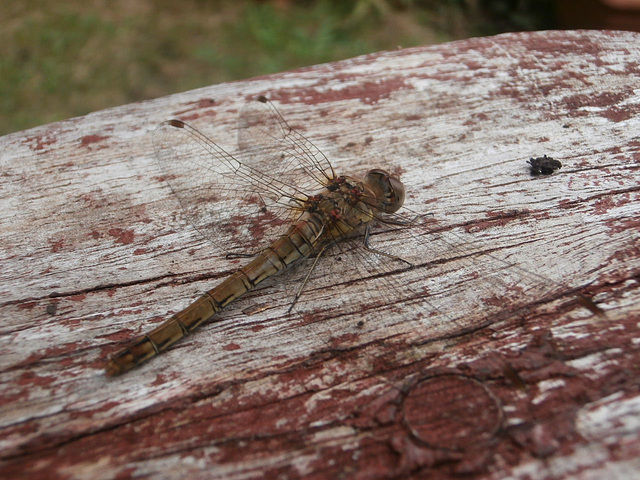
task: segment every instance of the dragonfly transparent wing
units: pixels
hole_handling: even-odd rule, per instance
[[[178,120],[170,120],[161,124],[155,129],[153,137],[156,157],[168,183],[179,201],[188,220],[206,237],[217,243],[224,241],[228,249],[258,249],[266,240],[264,233],[282,234],[282,225],[287,225],[296,217],[296,208],[307,196],[295,185],[282,180],[287,177],[283,172],[296,167],[290,164],[274,163],[271,170],[267,173],[230,154],[193,127]]]
[[[238,132],[238,144],[244,158],[258,169],[270,173],[276,164],[278,171],[278,177],[282,182],[296,186],[305,192],[314,192],[327,185],[327,181],[336,177],[331,164],[322,152],[310,141],[287,123],[271,102],[261,95],[256,101],[248,103],[241,111]]]
[[[440,230],[435,222],[424,217],[405,226],[381,226],[380,231],[371,235],[370,246],[385,254],[366,251],[355,239],[335,245],[314,273],[308,284],[310,303],[303,296],[296,306],[297,313],[309,320],[309,325],[329,348],[351,348],[355,345],[380,341],[401,341],[416,345],[459,336],[525,312],[528,307],[550,300],[561,285],[511,263],[510,254],[522,245],[497,250],[491,242],[477,241],[465,231]],[[401,258],[412,265],[388,256]]]

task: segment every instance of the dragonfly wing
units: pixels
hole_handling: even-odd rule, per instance
[[[241,111],[238,132],[238,141],[239,149],[248,163],[263,171],[275,171],[278,178],[284,183],[296,186],[306,192],[313,192],[327,185],[328,180],[336,177],[332,167],[325,155],[309,140],[289,125],[271,102],[264,97],[260,96],[253,102],[248,103]]]
[[[463,232],[439,231],[431,221],[420,220],[408,226],[381,226],[380,232],[372,234],[369,245],[381,253],[364,250],[361,237],[335,244],[313,273],[305,289],[312,301],[301,298],[295,308],[302,317],[313,319],[311,327],[330,348],[352,347],[354,343],[365,343],[382,340],[405,341],[415,345],[448,338],[454,338],[524,312],[528,308],[550,299],[562,288],[558,283],[513,264],[509,259],[510,250],[498,251],[485,241],[473,241],[472,235]]]
[[[262,171],[232,155],[193,127],[179,120],[172,120],[161,123],[155,130],[153,137],[156,157],[167,182],[178,199],[188,220],[206,237],[218,242],[224,241],[226,248],[258,248],[268,241],[263,234],[267,232],[282,233],[282,228],[273,228],[289,223],[296,214],[295,207],[300,205],[306,198],[305,194],[299,189],[266,170]]]

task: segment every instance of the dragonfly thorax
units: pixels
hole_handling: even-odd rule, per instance
[[[308,215],[316,217],[324,227],[322,229],[325,240],[334,241],[355,234],[376,218],[376,210],[385,213],[394,213],[402,206],[404,199],[404,187],[400,181],[383,170],[375,169],[368,172],[363,181],[357,181],[352,178],[342,176],[332,179],[322,192],[307,199],[305,209]]]

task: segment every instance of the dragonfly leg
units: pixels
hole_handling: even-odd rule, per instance
[[[363,246],[366,251],[387,257],[405,263],[410,266],[414,266],[412,263],[400,257],[393,255],[387,253],[369,246],[370,228],[368,224],[365,230]]]
[[[258,254],[256,253],[250,253],[252,254],[237,252],[230,252],[225,255],[225,259],[230,260],[228,259],[245,258],[250,258],[254,257]]]
[[[327,244],[317,253],[311,266],[305,277],[296,294],[287,312],[288,315],[291,312],[293,308],[302,294],[311,274],[315,268],[320,258],[326,249],[330,244]]]
[[[383,224],[388,225],[401,226],[405,226],[405,227],[418,225],[420,220],[428,216],[434,216],[430,213],[425,214],[418,214],[408,219],[397,219],[381,218],[377,218],[377,221]]]
[[[580,304],[591,312],[596,315],[601,319],[607,319],[606,313],[590,298],[581,294],[577,294],[577,300]]]

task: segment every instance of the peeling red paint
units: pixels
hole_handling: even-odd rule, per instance
[[[317,464],[312,471],[331,471],[337,475],[346,466],[360,473],[367,472],[375,478],[414,475],[426,476],[482,472],[494,463],[496,458],[516,466],[523,458],[544,457],[558,451],[574,434],[575,400],[590,401],[577,386],[591,382],[580,375],[571,375],[572,369],[559,368],[562,364],[548,343],[543,342],[537,347],[533,345],[508,360],[530,389],[553,374],[575,384],[553,391],[558,397],[548,396],[542,403],[532,404],[535,393],[523,395],[502,377],[504,359],[497,356],[484,358],[460,368],[477,377],[475,381],[459,374],[442,375],[436,372],[428,378],[458,378],[461,396],[452,398],[462,416],[472,415],[464,407],[469,404],[482,407],[485,389],[476,392],[474,385],[489,382],[495,395],[511,406],[510,418],[522,420],[498,435],[494,422],[488,421],[491,442],[474,447],[473,437],[455,436],[456,429],[434,438],[435,443],[449,439],[460,448],[459,442],[464,442],[463,450],[428,448],[410,436],[403,421],[416,428],[415,419],[396,415],[397,409],[425,414],[443,411],[442,421],[456,423],[459,415],[449,415],[446,401],[456,389],[418,392],[429,381],[412,383],[410,388],[375,388],[379,378],[369,375],[360,377],[347,389],[328,390],[332,395],[319,402],[313,390],[289,395],[285,393],[286,384],[306,385],[322,372],[333,371],[332,382],[339,386],[363,351],[345,351],[314,365],[282,366],[278,371],[280,389],[266,389],[252,392],[243,388],[243,383],[234,384],[235,394],[219,398],[214,391],[192,400],[187,397],[171,399],[155,406],[155,411],[141,410],[138,416],[120,424],[117,429],[110,428],[73,440],[73,450],[91,451],[96,458],[105,455],[123,461],[129,457],[133,443],[142,451],[153,451],[155,455],[171,454],[178,445],[191,445],[195,437],[200,445],[215,445],[215,452],[208,460],[218,465],[230,465],[260,457],[267,451],[290,455],[303,455],[322,448],[321,454],[312,457]],[[353,450],[308,442],[317,435],[327,434],[339,424],[355,428]],[[410,378],[412,373],[429,374],[429,365],[438,364],[437,359],[431,358],[411,365],[405,375]],[[528,374],[555,363],[559,364],[538,380]],[[65,459],[65,444],[46,453],[52,461],[58,453]],[[199,396],[209,387],[191,385],[188,390]],[[100,410],[117,413],[116,402],[110,402]],[[100,418],[93,409],[77,418]],[[434,434],[418,425],[419,437]],[[561,416],[572,410],[574,416],[563,422]],[[166,379],[160,374],[153,382],[160,385]],[[481,411],[479,421],[491,419]],[[356,434],[361,430],[368,433],[363,439]],[[489,395],[489,405],[498,405]],[[593,384],[592,391],[596,393],[598,386]],[[355,457],[353,451],[362,452]],[[327,467],[329,457],[333,463]],[[282,468],[275,465],[272,471]],[[36,468],[34,463],[26,468]]]
[[[116,242],[126,245],[133,243],[134,237],[135,235],[133,230],[129,229],[115,228],[111,228],[106,232],[112,237],[116,238]]]
[[[426,449],[419,446],[403,435],[398,435],[391,439],[391,444],[394,450],[400,454],[400,460],[394,476],[408,476],[412,472],[429,469],[439,464],[452,462],[463,459],[463,454],[456,452],[450,452]]]
[[[213,99],[209,98],[203,98],[194,101],[188,102],[184,105],[188,105],[188,108],[180,110],[173,112],[173,116],[182,116],[187,113],[195,111],[210,108],[217,104]],[[203,115],[208,116],[216,116],[215,112],[207,112]],[[198,118],[198,115],[191,115],[192,118]]]
[[[626,248],[622,248],[617,250],[614,254],[609,256],[608,259],[610,262],[614,261],[618,261],[624,263],[636,258],[640,255],[640,246],[634,245],[630,245]],[[634,222],[636,223],[632,226],[636,231],[640,228],[640,218]]]
[[[158,374],[155,380],[150,385],[157,386],[165,384],[168,380],[168,376],[164,374]],[[116,408],[119,405],[115,405]]]
[[[51,244],[51,251],[52,253],[56,253],[62,250],[64,246],[64,240],[62,239],[56,241]]]
[[[28,144],[32,150],[36,151],[39,153],[43,153],[47,146],[57,143],[57,139],[55,136],[37,135],[31,136],[25,137],[22,141],[23,144]]]
[[[629,108],[629,105],[624,105],[620,106],[612,106],[603,110],[601,114],[603,117],[608,119],[614,122],[622,122],[630,119],[636,116],[640,110],[640,105],[637,105],[635,109]]]
[[[226,351],[233,351],[238,350],[242,348],[241,346],[237,344],[232,342],[225,345],[223,348]]]
[[[129,339],[129,340],[137,334],[135,330],[127,328],[122,328],[116,332],[109,334],[101,335],[100,337],[112,342],[120,342]],[[107,347],[109,349],[109,353],[111,353],[113,349],[119,348],[119,347],[111,345]]]
[[[173,175],[165,174],[167,175],[154,176],[153,179],[161,183],[167,183],[171,180],[175,180],[177,177],[178,179],[177,175]]]
[[[25,388],[17,389],[13,387],[10,392],[4,391],[2,396],[0,396],[0,406],[13,405],[17,405],[20,401],[27,400],[29,397],[30,392],[29,388]],[[30,428],[36,428],[33,424]]]
[[[502,211],[495,210],[487,212],[486,216],[486,220],[481,220],[475,221],[471,224],[465,226],[465,230],[470,233],[475,233],[487,229],[499,227],[503,227],[514,221],[521,221],[527,218],[531,212],[527,210],[521,209],[522,210]]]
[[[612,234],[618,233],[626,231],[632,232],[636,232],[640,230],[640,218],[635,218],[631,217],[626,219],[606,220],[605,224],[609,230]]]
[[[184,121],[187,122],[191,122],[198,119],[203,118],[215,118],[217,114],[213,111],[205,111],[207,112],[199,113],[194,113],[190,115],[183,115],[179,118]]]
[[[624,193],[620,192],[614,196],[603,197],[596,200],[593,204],[594,213],[598,215],[604,215],[612,209],[624,207],[638,200],[638,194],[634,192],[628,192]]]
[[[93,408],[89,408],[85,410],[79,411],[70,412],[70,415],[74,418],[84,419],[96,417],[100,417],[102,413],[110,412],[116,409],[120,406],[119,402],[115,401],[107,401]]]
[[[80,140],[80,142],[81,146],[86,147],[94,143],[98,143],[103,141],[104,140],[110,138],[107,136],[105,136],[94,134],[90,135],[83,136]]]
[[[621,104],[634,92],[603,92],[599,94],[583,94],[577,93],[563,98],[563,102],[567,105],[571,107],[571,111],[575,111],[578,115],[587,114],[589,112],[578,113],[578,111],[588,108],[601,107],[601,115],[613,121],[620,121],[628,119],[632,115],[627,107],[620,109],[613,106]]]
[[[251,242],[246,248],[260,248],[264,243],[266,234],[275,230],[280,229],[289,225],[287,220],[277,216],[270,210],[263,209],[258,214],[251,218],[244,216],[236,216],[234,219],[234,224],[239,226],[244,223],[248,224],[251,235]]]
[[[117,475],[114,478],[114,480],[128,480],[137,476],[138,467],[128,467],[130,468],[125,468],[119,471]]]
[[[46,387],[50,385],[55,382],[55,376],[42,376],[30,371],[27,371],[22,374],[16,382],[17,384],[22,385],[26,385]]]
[[[269,92],[268,99],[282,103],[290,103],[316,105],[323,103],[345,100],[357,99],[365,104],[372,105],[398,91],[412,89],[414,88],[399,77],[377,81],[354,81],[353,77],[346,75],[342,76],[338,75],[332,82],[335,86],[325,91],[319,91],[318,86],[280,89]]]
[[[60,320],[59,324],[65,326],[69,328],[78,328],[82,326],[84,322],[83,319],[79,318],[69,319],[64,318]]]
[[[44,358],[56,357],[67,358],[69,353],[86,347],[86,345],[82,342],[71,342],[54,346],[33,353],[17,365],[20,366],[27,366],[38,362]]]
[[[36,307],[39,304],[36,302],[27,302],[19,304],[18,303],[18,308],[23,309],[30,310]]]

